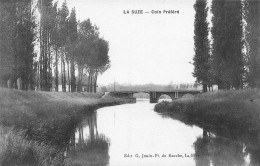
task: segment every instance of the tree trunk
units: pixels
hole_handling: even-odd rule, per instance
[[[90,75],[90,91],[92,94],[93,90],[93,72],[91,72]]]
[[[203,92],[207,92],[207,84],[203,83]]]
[[[66,92],[66,78],[65,63],[65,57],[64,53],[65,55],[64,50],[62,47],[62,81],[63,79],[62,87],[62,91],[65,92]]]
[[[95,72],[94,85],[94,93],[98,92],[97,91],[97,81],[98,73],[97,68]]]
[[[90,71],[88,76],[87,83],[87,92],[90,92],[90,75],[91,77]]]
[[[76,90],[76,85],[75,72],[74,59],[72,56],[71,63],[71,67],[70,65],[71,73],[71,92],[75,92]]]
[[[52,91],[52,76],[51,63],[51,59],[50,44],[50,32],[48,29],[47,36],[47,51],[48,55],[47,53],[48,57],[48,91]]]
[[[61,79],[62,91],[64,91],[64,85],[63,72],[63,63],[62,62],[63,56],[61,51]]]
[[[204,138],[208,137],[208,133],[204,128],[203,130],[203,138]]]
[[[82,91],[82,78],[83,70],[83,66],[79,64],[78,67],[78,80],[79,78],[78,83],[77,91],[80,92]]]
[[[59,81],[58,76],[58,54],[57,56],[58,52],[56,48],[55,53],[55,91],[58,92],[58,87],[59,83],[58,79]]]
[[[64,84],[64,88],[63,91],[66,92],[66,67],[65,69],[66,65],[64,58],[63,59],[63,76],[64,82],[63,80]]]
[[[70,71],[69,73],[70,69],[69,64],[69,60],[67,60],[67,71],[68,69],[67,73],[68,71],[67,77],[68,75],[68,92],[71,92],[71,87],[70,82],[71,84],[70,79]]]

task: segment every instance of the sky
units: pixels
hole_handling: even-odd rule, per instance
[[[195,12],[193,8],[195,0],[107,0],[66,0],[70,11],[72,7],[76,8],[77,19],[81,21],[90,18],[91,22],[97,25],[100,29],[100,36],[109,42],[109,54],[111,62],[111,67],[104,74],[99,76],[98,83],[104,85],[112,83],[115,81],[122,84],[147,84],[149,83],[166,85],[170,83],[193,83],[196,79],[192,76],[193,68],[192,61],[194,54],[194,44],[193,40],[194,32],[194,16]],[[164,14],[163,10],[172,10],[179,11],[179,14]],[[143,10],[144,14],[131,14],[132,10]],[[162,12],[161,14],[152,14],[152,10]],[[123,14],[128,10],[130,14]],[[64,0],[59,0],[60,4]]]

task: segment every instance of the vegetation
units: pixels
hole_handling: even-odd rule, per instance
[[[252,89],[243,89],[245,90],[231,91],[227,91],[211,92],[203,94],[197,95],[195,98],[191,99],[176,100],[171,103],[165,102],[160,103],[155,106],[155,111],[169,113],[171,117],[176,118],[188,124],[194,125],[194,124],[208,131],[214,132],[223,135],[227,134],[232,137],[239,135],[249,134],[250,135],[257,135],[260,131],[259,113],[260,97],[260,90]]]
[[[10,128],[2,128],[1,126],[0,131],[1,134],[0,139],[0,164],[3,165],[7,166],[16,165],[26,165],[30,166],[41,165],[47,165],[50,161],[50,160],[55,153],[55,149],[49,146],[43,145],[45,144],[40,144],[34,141],[30,141],[23,138],[23,132],[18,132],[14,131]],[[58,154],[55,155],[58,156]]]
[[[225,0],[212,0],[211,7],[212,18],[211,19],[212,26],[211,31],[211,42],[208,41],[209,37],[208,31],[207,14],[207,0],[197,0],[194,6],[195,12],[194,49],[195,47],[194,64],[194,72],[193,74],[196,78],[198,83],[202,83],[206,92],[206,85],[210,86],[213,85],[218,85],[218,89],[241,89],[247,86],[255,88],[256,87],[260,87],[259,74],[260,68],[259,49],[260,23],[259,19],[260,7],[259,8],[260,2],[257,0],[244,0],[246,1],[239,0],[235,1]]]
[[[32,8],[30,0],[21,1],[20,0],[18,4],[18,0],[10,1],[0,0],[0,15],[1,16],[0,25],[1,32],[0,33],[0,82],[3,87],[3,85],[7,86],[7,80],[16,80],[19,78],[23,79],[22,89],[32,89],[32,84],[34,79],[33,74],[33,60],[35,56],[34,51],[34,43],[36,38],[36,34],[34,30],[36,26],[35,19],[33,15],[34,11]],[[15,88],[17,88],[18,84],[11,85]]]
[[[213,42],[212,49],[212,72],[219,89],[227,89],[234,88],[238,89],[243,87],[242,80],[244,73],[243,52],[242,54],[243,44],[243,39],[242,2],[241,0],[237,1],[224,1],[214,0],[212,3],[212,15],[213,13],[212,24],[213,24],[212,31]]]
[[[160,103],[155,106],[155,111],[162,113],[162,116],[168,117],[179,120],[190,126],[196,125],[203,129],[203,136],[197,138],[197,139],[194,143],[195,155],[200,156],[194,158],[197,165],[209,165],[210,163],[214,165],[244,165],[246,157],[250,156],[250,165],[259,165],[259,159],[260,145],[259,141],[260,135],[260,124],[259,120],[260,114],[259,110],[260,104],[260,89],[245,89],[241,90],[234,90],[226,91],[210,92],[198,95],[192,99],[190,98],[176,100],[172,102],[164,102]]]
[[[70,152],[66,160],[67,165],[72,166],[85,166],[100,165],[104,165],[109,164],[109,153],[108,155],[109,150],[110,142],[108,138],[101,134],[101,135],[96,136],[96,138],[94,139],[88,139],[82,144],[78,146],[77,145],[75,150]]]
[[[247,23],[246,30],[247,53],[247,55],[245,59],[246,63],[246,81],[250,86],[251,87],[256,87],[260,88],[260,55],[260,37],[259,39],[260,33],[260,1],[256,0],[247,0],[245,4],[246,14],[245,19]]]
[[[97,94],[89,93],[67,93],[47,92],[23,91],[4,89],[0,89],[0,126],[2,126],[4,131],[7,130],[1,139],[0,161],[0,165],[9,165],[4,163],[12,160],[14,158],[18,158],[13,162],[17,162],[14,164],[20,165],[24,162],[28,163],[29,162],[34,162],[30,165],[42,165],[38,163],[51,156],[52,157],[50,162],[54,162],[55,159],[64,161],[61,157],[63,156],[64,152],[69,145],[69,143],[71,136],[75,131],[76,126],[86,114],[100,107],[129,102],[129,100],[117,99],[111,97],[101,98],[103,94],[95,93]],[[34,160],[27,161],[28,157],[34,159]],[[49,152],[46,155],[45,152]]]
[[[194,43],[195,47],[194,52],[195,50],[195,55],[193,59],[194,61],[194,71],[193,76],[196,77],[198,83],[202,83],[203,87],[203,92],[207,92],[208,85],[209,87],[210,85],[210,80],[209,76],[210,76],[209,72],[210,66],[209,60],[210,56],[210,52],[208,35],[209,31],[207,19],[207,13],[208,9],[206,0],[196,0],[196,2],[194,6],[195,12],[196,10],[194,28],[195,26],[194,35],[195,33],[194,39]]]
[[[16,0],[10,1],[1,0],[0,3],[0,14],[1,18],[0,23],[1,32],[0,33],[0,83],[2,87],[6,87],[27,90],[58,91],[58,85],[62,84],[62,92],[69,91],[73,92],[78,91],[82,91],[82,78],[84,74],[88,78],[86,83],[88,92],[96,92],[97,77],[110,67],[110,62],[108,54],[109,49],[109,45],[107,41],[99,37],[99,28],[91,23],[90,18],[78,23],[76,16],[76,12],[74,7],[70,12],[65,1],[59,9],[57,3],[53,3],[53,0],[38,0],[36,4],[31,0],[20,1]],[[78,69],[79,77],[78,83],[76,83],[75,70]],[[35,51],[39,49],[39,54]]]

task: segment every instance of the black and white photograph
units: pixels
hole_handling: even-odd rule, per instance
[[[260,0],[0,0],[0,166],[260,166]]]

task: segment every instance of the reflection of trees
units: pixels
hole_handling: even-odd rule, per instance
[[[199,166],[209,166],[211,162],[213,166],[240,166],[245,165],[244,156],[245,158],[246,153],[243,152],[243,145],[241,142],[228,139],[221,137],[215,136],[217,137],[213,137],[207,134],[203,134],[203,137],[199,137],[194,144],[195,150],[195,154],[199,157],[195,157],[196,165]]]
[[[71,144],[76,146],[72,148],[75,149],[77,159],[74,161],[78,161],[74,164],[83,165],[97,165],[104,166],[108,164],[109,162],[109,157],[108,152],[110,143],[108,138],[102,134],[99,134],[97,128],[97,117],[96,112],[93,112],[93,113],[87,116],[85,120],[80,123],[77,127],[78,140],[76,144],[75,133],[72,136],[71,140]],[[83,128],[86,132],[86,128],[88,128],[89,134],[87,138],[83,138],[85,134]],[[79,160],[80,162],[79,164],[78,162]],[[74,140],[74,145],[73,143]]]
[[[212,136],[213,134],[209,132],[203,131],[203,137],[198,138],[194,144],[195,152],[200,157],[195,157],[196,165],[199,166],[205,166],[209,165],[220,166],[232,166],[234,165],[239,166],[243,165],[256,166],[260,166],[260,131],[251,131],[240,134],[235,130],[230,130],[226,128],[225,130],[221,129],[217,129],[213,127],[209,128],[213,129],[216,136]],[[163,118],[171,118],[177,120],[179,120],[187,125],[198,125],[182,116],[174,114],[175,115],[167,114],[161,114]],[[204,124],[200,124],[200,127],[204,126],[208,127],[210,125]],[[251,162],[249,163],[245,162]]]
[[[94,140],[99,137],[99,135],[97,129],[97,117],[96,112],[94,112],[92,113],[86,117],[86,119],[79,124],[77,129],[78,131],[78,146],[82,146],[82,145],[87,142],[86,141],[84,138],[84,133],[83,129],[88,127],[89,131],[89,136],[88,140],[92,141],[96,141]]]
[[[260,164],[260,141],[259,139],[260,137],[258,133],[250,135],[250,137],[246,140],[247,142],[247,146],[245,150],[247,152],[250,154],[250,166],[259,166]]]
[[[251,154],[250,156],[250,161],[251,159],[250,163],[250,166],[259,166],[260,164],[260,151],[259,144],[257,148],[256,147],[252,147],[252,148],[246,150]]]
[[[203,137],[201,137],[197,138],[196,142],[194,144],[195,152],[196,156],[197,156],[199,157],[195,157],[196,165],[197,166],[209,166],[210,164],[209,148],[208,144],[209,146],[209,141],[208,137],[209,138],[205,132],[205,130],[203,130]]]
[[[96,112],[91,115],[93,116],[88,117],[87,120],[89,126],[90,140],[93,141],[98,137],[97,124],[97,119]]]

